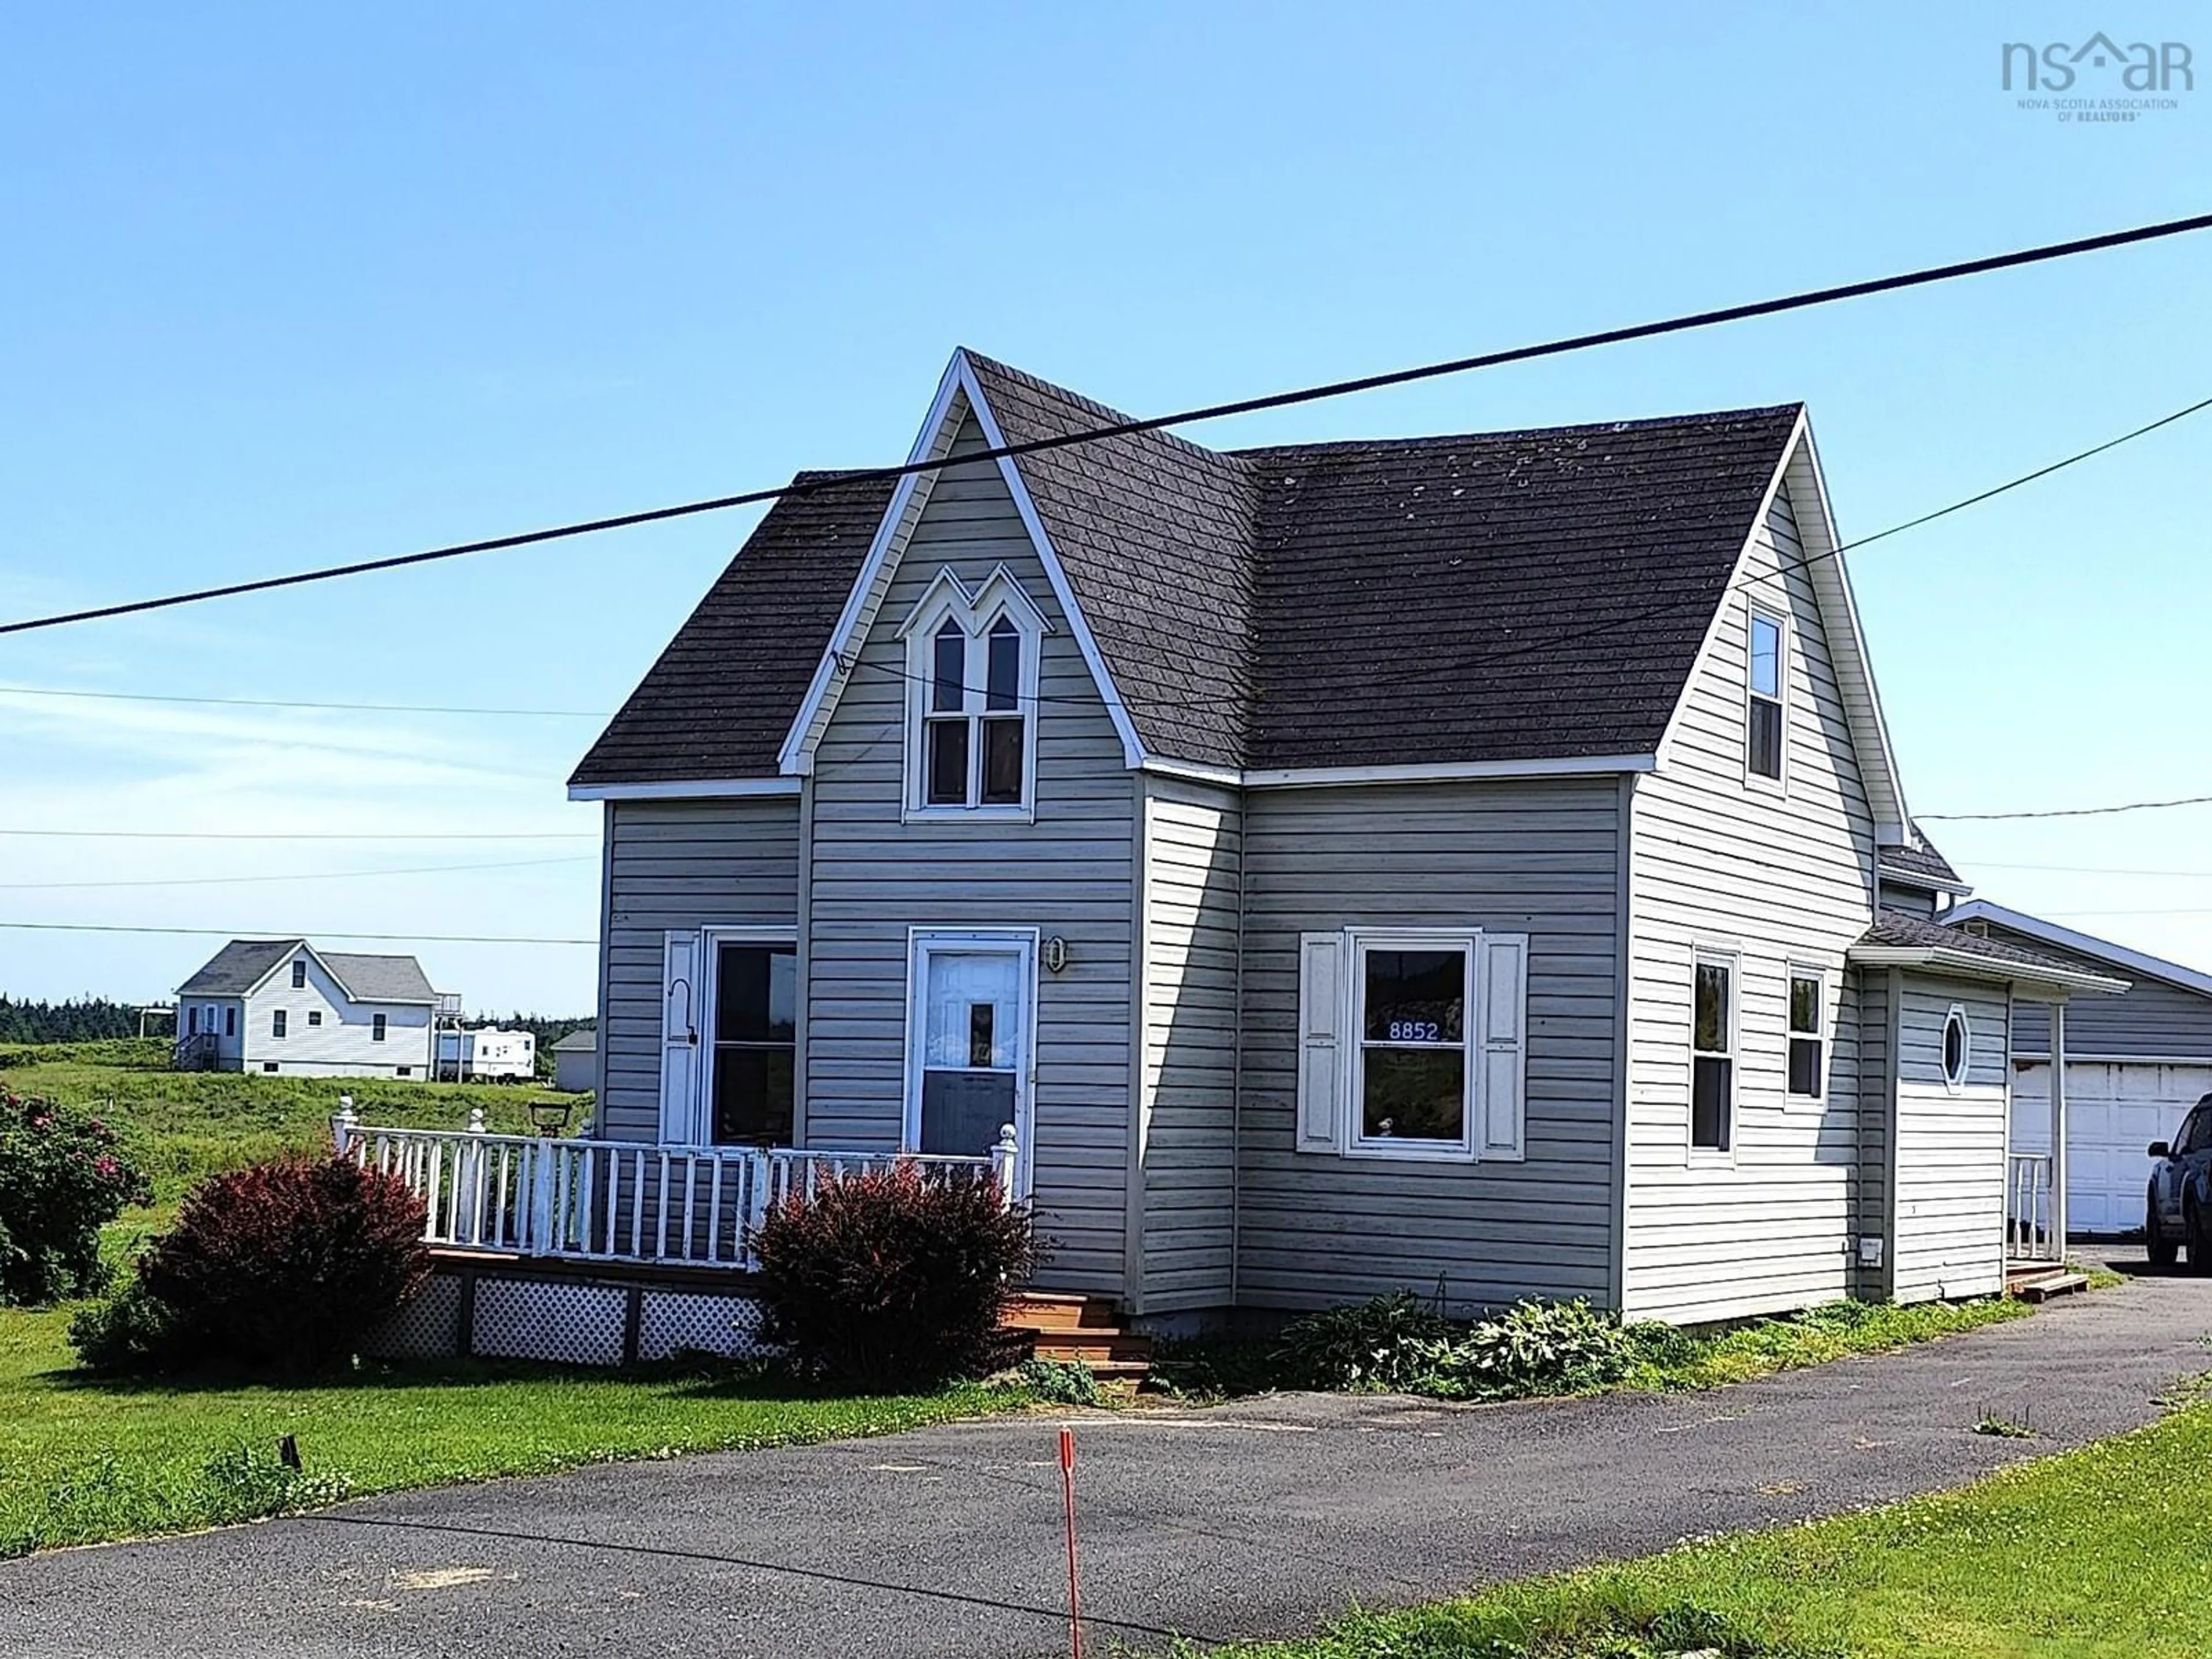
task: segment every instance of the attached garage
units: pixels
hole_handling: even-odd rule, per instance
[[[2121,996],[2082,999],[2068,1005],[2064,1026],[2068,1229],[2072,1235],[2111,1236],[2137,1231],[2143,1224],[2151,1141],[2172,1138],[2186,1111],[2212,1090],[2212,975],[2032,916],[1978,899],[1955,907],[1942,920],[1981,937],[2030,948],[2130,981]],[[2048,1021],[2041,1009],[2022,1006],[2014,1025],[2011,1149],[2015,1154],[2048,1152],[2051,1061]]]
[[[2065,1081],[2069,1133],[2067,1216],[2070,1232],[2114,1236],[2142,1227],[2151,1163],[2145,1151],[2152,1141],[2172,1139],[2187,1111],[2212,1090],[2212,1065],[2069,1060]],[[2021,1058],[2015,1060],[2011,1142],[2014,1152],[2049,1152],[2050,1061]]]

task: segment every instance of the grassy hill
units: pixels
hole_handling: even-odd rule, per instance
[[[113,1243],[127,1253],[143,1233],[165,1222],[185,1188],[199,1176],[290,1152],[325,1151],[330,1147],[330,1120],[347,1094],[364,1123],[424,1127],[463,1128],[472,1108],[482,1107],[494,1131],[529,1133],[527,1103],[552,1095],[544,1088],[352,1078],[312,1078],[211,1072],[179,1073],[168,1070],[168,1042],[123,1039],[58,1044],[0,1046],[0,1090],[85,1106],[108,1120],[149,1174],[155,1190],[155,1211],[136,1212],[118,1224]],[[580,1127],[588,1113],[589,1096],[573,1096],[572,1128]]]

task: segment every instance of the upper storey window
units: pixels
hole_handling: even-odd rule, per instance
[[[1751,776],[1781,782],[1784,775],[1784,737],[1786,727],[1787,633],[1781,616],[1754,605],[1749,611],[1747,673],[1747,770]]]
[[[1038,676],[1045,621],[1003,567],[972,593],[950,569],[941,572],[901,631],[907,645],[908,725],[907,812],[909,817],[1030,817],[1033,814]]]

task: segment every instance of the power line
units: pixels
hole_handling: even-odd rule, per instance
[[[1977,813],[1916,813],[1917,819],[1929,822],[1996,822],[2055,819],[2105,816],[2139,811],[2212,805],[2212,795],[2196,796],[2084,807]]]
[[[10,696],[276,709],[567,719],[606,719],[611,717],[605,711],[481,707],[208,696],[0,684],[0,696]]]
[[[0,921],[0,929],[143,935],[215,937],[230,939],[319,939],[425,944],[481,944],[576,946],[598,946],[598,939],[514,936],[495,936],[354,932],[325,928],[305,929],[251,929],[15,921]]]
[[[2210,213],[2068,241],[1500,350],[1244,398],[996,447],[960,458],[963,465],[996,460],[1310,403],[1606,346],[1656,337],[2099,252],[2212,228]],[[413,566],[758,504],[859,483],[890,481],[946,466],[941,458],[850,471],[829,479],[788,484],[422,550],[0,624],[3,635]]]
[[[550,859],[340,872],[224,877],[202,877],[118,880],[19,883],[0,883],[0,891],[170,888],[268,884],[298,881],[329,881],[453,872],[501,871],[599,861],[586,854]]]
[[[1977,869],[2092,874],[2114,876],[2192,879],[2212,879],[2212,870],[2160,869],[2130,866],[2089,866],[2029,863],[2013,863],[1975,859],[1967,860]]]
[[[0,837],[185,841],[197,842],[507,842],[539,841],[599,840],[599,832],[513,832],[301,831],[297,832],[212,831],[90,830],[0,827]]]

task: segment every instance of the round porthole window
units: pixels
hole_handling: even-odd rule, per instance
[[[1947,1016],[1942,1030],[1942,1054],[1943,1073],[1947,1085],[1955,1091],[1966,1083],[1971,1055],[1971,1033],[1963,1010],[1954,1006]]]

